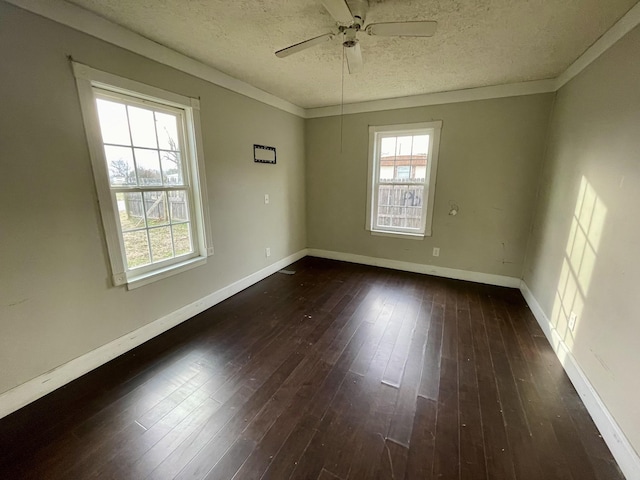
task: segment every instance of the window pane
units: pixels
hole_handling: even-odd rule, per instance
[[[381,148],[380,157],[391,157],[395,156],[396,146],[396,137],[383,137],[381,140]]]
[[[160,227],[149,229],[149,239],[150,237],[152,256],[153,262],[156,262],[174,257],[170,227]]]
[[[394,177],[394,168],[393,164],[391,165],[382,165],[380,168],[380,181],[392,181]]]
[[[151,150],[135,148],[134,151],[137,168],[139,185],[143,186],[152,185],[162,185],[162,180],[160,170],[160,164],[158,150]]]
[[[116,197],[125,246],[128,268],[138,267],[172,258],[176,256],[193,253],[192,232],[189,216],[188,191],[175,191],[123,192],[116,193]]]
[[[170,151],[161,151],[160,153],[162,165],[163,179],[165,185],[184,185],[184,179],[182,169],[181,157],[180,152]]]
[[[138,229],[146,227],[145,214],[142,199],[142,194],[137,192],[117,193],[116,197],[120,220],[121,226],[123,231]]]
[[[378,209],[377,213],[376,226],[381,227],[396,227],[404,229],[421,229],[421,224],[422,208],[423,202],[424,186],[408,185],[380,185],[378,193]]]
[[[132,106],[128,106],[129,120],[131,128],[131,133],[134,146],[142,147],[157,148],[156,133],[155,128],[154,115],[152,111]]]
[[[418,166],[414,167],[414,169],[412,179],[417,180],[424,181],[426,177],[426,159],[425,161],[425,165],[421,165],[418,161]]]
[[[411,175],[411,164],[412,156],[411,158],[413,136],[402,136],[400,137],[396,137],[396,149],[394,153],[395,155],[393,165],[394,169],[393,173],[394,173],[393,179],[397,182],[407,181]],[[381,159],[381,165],[388,163],[383,159]]]
[[[393,180],[395,173],[395,161],[396,137],[383,137],[381,140],[380,156],[379,181],[388,181]]]
[[[128,268],[134,268],[149,264],[150,262],[149,248],[146,229],[141,231],[127,232],[123,233],[123,237]]]
[[[144,201],[146,216],[149,227],[160,225],[165,225],[169,223],[169,219],[166,193],[161,191],[144,192]]]
[[[429,144],[429,135],[419,135],[413,137],[413,150],[411,162],[412,168],[411,179],[423,181],[425,179],[427,162],[427,155]]]
[[[109,172],[110,186],[123,185],[136,185],[136,180],[132,149],[129,147],[122,147],[105,145],[105,155]]]
[[[396,151],[395,154],[397,156],[407,156],[411,155],[412,151],[412,142],[413,136],[404,136],[402,137],[397,137]]]
[[[190,223],[181,223],[181,224],[172,225],[175,254],[177,256],[187,254],[192,252],[193,250],[191,239]]]
[[[411,170],[411,166],[407,165],[398,165],[396,169],[396,178],[399,180],[408,180],[410,177]]]
[[[427,155],[428,151],[429,143],[429,135],[419,135],[413,137],[413,155]]]
[[[183,190],[179,191],[171,191],[167,193],[169,200],[169,206],[170,216],[172,223],[176,223],[188,221],[190,220],[189,215],[189,209],[187,192]]]
[[[177,128],[177,117],[173,115],[155,112],[155,119],[159,144],[159,148],[165,150],[172,150],[176,151],[180,150],[179,146]]]
[[[102,134],[103,142],[107,143],[123,145],[131,145],[126,112],[124,104],[109,101],[101,99],[96,100],[97,105],[100,125]]]

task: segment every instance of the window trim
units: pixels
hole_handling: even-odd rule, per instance
[[[442,121],[425,122],[404,124],[369,126],[368,174],[367,187],[366,218],[365,229],[373,235],[400,238],[422,239],[426,236],[432,236],[432,228],[437,170]],[[412,134],[424,132],[426,129],[430,136],[428,158],[428,168],[426,169],[424,187],[427,191],[425,195],[427,202],[426,208],[423,208],[421,222],[423,226],[421,232],[410,232],[403,230],[391,229],[382,229],[374,226],[377,198],[377,187],[379,183],[379,159],[376,158],[380,134],[392,135],[397,134]]]
[[[209,216],[203,148],[202,148],[199,100],[164,90],[92,68],[80,63],[72,62],[73,70],[76,81],[89,151],[111,268],[111,279],[114,286],[127,285],[128,289],[135,288],[206,263],[206,258],[214,253]],[[193,199],[192,221],[194,226],[194,248],[196,255],[181,261],[177,261],[168,265],[163,261],[153,270],[127,273],[121,241],[120,229],[110,185],[108,172],[94,92],[94,88],[132,97],[141,102],[149,102],[179,109],[184,112],[185,158],[189,159],[188,171]]]

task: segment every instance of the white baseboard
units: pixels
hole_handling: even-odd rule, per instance
[[[392,269],[425,274],[454,279],[465,280],[480,283],[515,288],[519,288],[521,280],[515,277],[504,276],[449,268],[373,257],[340,252],[331,251],[316,249],[307,249],[308,255],[318,257],[355,263],[373,266],[378,266]]]
[[[153,338],[252,285],[307,255],[307,250],[303,249],[227,286],[115,340],[53,369],[0,395],[0,419],[64,385]]]
[[[587,409],[593,420],[627,480],[640,480],[640,458],[610,413],[595,389],[569,349],[548,318],[524,281],[522,281],[520,287],[522,293],[534,316],[542,329]]]

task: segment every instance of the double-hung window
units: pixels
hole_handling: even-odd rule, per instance
[[[198,101],[96,70],[80,64],[74,64],[103,222],[115,285],[127,284],[131,288],[203,264],[212,251],[207,220],[203,159],[199,137]]]
[[[382,126],[369,126],[369,161],[367,211],[367,221],[366,228],[374,234],[415,237],[420,238],[431,235],[431,231],[439,141],[442,122],[435,122]]]

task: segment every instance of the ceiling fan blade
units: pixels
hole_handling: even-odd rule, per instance
[[[369,35],[392,36],[430,37],[435,34],[437,26],[437,22],[433,21],[409,21],[407,22],[393,22],[377,23],[371,24],[366,27],[366,30]]]
[[[355,45],[351,47],[344,47],[346,55],[348,68],[350,74],[356,73],[362,69],[363,62],[360,45],[359,43],[355,43]]]
[[[334,38],[334,33],[328,33],[304,41],[293,45],[275,52],[275,55],[280,58],[283,58],[288,56],[299,52],[314,46],[325,42]]]
[[[345,0],[320,0],[325,8],[335,20],[339,23],[348,25],[354,22],[354,18]]]

